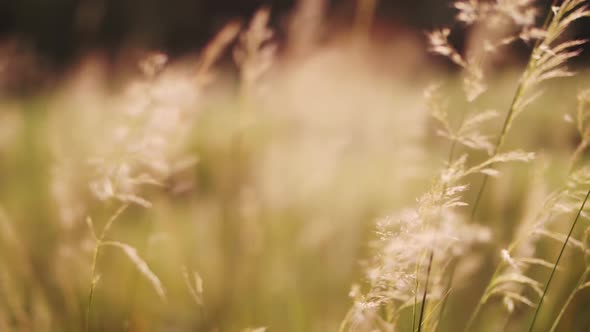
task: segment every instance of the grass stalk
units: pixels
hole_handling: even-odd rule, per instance
[[[529,332],[533,331],[534,326],[544,299],[549,288],[564,252],[567,245],[575,228],[587,201],[590,195],[590,191],[589,189],[583,201],[571,226],[568,234],[563,244],[557,257],[556,261],[548,279],[541,297],[535,311],[533,318],[531,322],[528,330]]]
[[[542,43],[541,40],[538,40],[530,54],[525,71],[524,71],[517,88],[504,121],[501,131],[490,158],[495,157],[504,144],[508,130],[512,121],[516,107],[521,98],[523,98],[525,93],[526,79],[535,67],[537,60],[535,57],[538,49]],[[475,218],[477,210],[487,184],[489,176],[485,174],[473,204],[470,220]],[[546,29],[551,23],[554,17],[552,9],[550,7],[542,28]],[[557,4],[557,0],[553,0],[551,7],[555,6]]]
[[[535,55],[542,42],[541,40],[536,42],[534,47],[529,56],[526,69],[524,71],[511,103],[503,124],[502,128],[491,157],[495,157],[505,142],[506,136],[516,108],[517,102],[523,97],[525,90],[525,84],[526,78],[534,67],[536,63]],[[499,273],[501,264],[496,269],[484,293],[470,317],[465,327],[465,331],[468,331],[474,323],[486,300],[486,294],[492,282]],[[487,183],[489,175],[485,174],[473,204],[470,219],[472,222],[476,216],[477,210]],[[551,8],[557,4],[557,0],[553,0],[543,24],[543,29],[546,29],[551,23],[554,18],[553,12]]]
[[[550,330],[550,332],[554,332],[557,328],[562,317],[565,313],[567,308],[577,293],[580,287],[584,282],[587,278],[590,273],[590,268],[586,268],[585,270],[578,280],[575,287],[569,295],[566,301],[563,305]]]
[[[91,222],[89,222],[89,227],[92,227],[91,231],[95,241],[95,246],[94,246],[92,263],[91,268],[90,284],[88,296],[88,300],[86,309],[85,326],[85,332],[89,332],[91,313],[92,307],[96,286],[98,282],[97,268],[100,249],[108,232],[116,219],[126,210],[129,205],[130,204],[126,203],[121,205],[109,219],[103,228],[99,236],[95,235],[93,226]]]
[[[450,274],[447,283],[446,288],[449,295],[450,293],[452,288],[452,284],[453,282],[456,269],[456,262],[454,262],[451,267],[450,270]],[[440,322],[444,317],[445,311],[447,307],[447,304],[449,296],[447,295],[442,301],[442,302],[439,314],[439,320],[436,331],[440,328]]]
[[[464,331],[470,331],[470,330],[483,306],[487,300],[488,296],[487,295],[490,288],[492,284],[496,277],[500,274],[502,265],[504,264],[499,264],[493,274],[485,290],[483,295],[478,302],[475,309],[470,316],[470,317],[465,327]]]
[[[505,118],[500,134],[492,152],[491,158],[495,157],[505,142],[507,132],[514,115],[517,103],[524,95],[525,79],[529,74],[536,62],[534,55],[536,52],[536,48],[531,52],[527,66],[518,86],[509,108],[508,112]],[[476,215],[477,209],[488,181],[489,176],[485,174],[473,204],[472,210],[470,218],[472,222]]]
[[[85,331],[88,332],[89,330],[90,317],[92,304],[93,303],[94,291],[97,283],[96,270],[98,258],[99,250],[99,245],[97,244],[94,249],[93,253],[93,257],[91,271],[91,282],[88,295],[87,305],[86,312],[85,327]]]
[[[446,289],[448,290],[446,296],[442,299],[442,303],[440,311],[440,317],[442,318],[444,311],[446,307],[446,304],[450,295],[451,288],[454,272],[455,264],[451,269],[451,275],[448,282]],[[450,166],[454,159],[454,155],[457,147],[457,140],[453,140],[450,147],[448,159],[447,164],[448,162],[447,170]],[[465,112],[463,112],[460,122],[461,127],[465,119]],[[432,260],[433,251],[431,248],[430,254]],[[445,184],[442,191],[444,192],[447,186]],[[429,277],[430,271],[430,263],[429,265],[429,270],[427,278]],[[415,300],[414,307],[414,312],[416,307],[416,298]],[[416,320],[414,315],[413,322]],[[411,330],[414,331],[414,325]],[[440,324],[436,327],[440,326]],[[416,291],[417,294],[417,288]]]
[[[421,332],[422,328],[425,309],[427,302],[426,304],[427,298],[426,300],[427,295],[429,282],[432,265],[433,259],[433,249],[430,249],[429,255],[429,259],[424,290],[422,297],[422,302],[419,319],[418,324],[418,332]]]
[[[416,319],[418,303],[418,294],[420,282],[419,283],[419,278],[416,277],[415,287],[414,292],[414,301],[412,309],[412,327],[411,331],[415,331],[416,329]],[[420,267],[424,258],[424,255],[422,255],[419,261],[416,265],[414,275],[418,277]]]

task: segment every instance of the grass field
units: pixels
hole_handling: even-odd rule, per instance
[[[566,33],[570,23],[589,16],[585,0],[567,0],[547,14],[523,0],[483,5],[478,1],[457,1],[459,27],[438,30],[426,36],[395,36],[389,48],[366,37],[371,22],[366,7],[350,34],[343,33],[324,46],[311,45],[288,51],[273,39],[266,9],[259,11],[248,25],[229,24],[194,58],[171,60],[158,51],[147,55],[122,74],[111,77],[101,56],[88,57],[69,73],[28,94],[4,93],[0,99],[0,331],[553,331],[590,331],[590,227],[586,206],[590,183],[587,148],[590,143],[590,75],[583,66],[574,74],[567,66],[582,44]],[[466,49],[458,51],[449,40],[456,28],[470,31]],[[231,53],[238,70],[234,73],[216,61]],[[525,46],[532,55],[527,61],[514,54],[512,45]],[[0,82],[14,80],[0,71]],[[427,53],[448,58],[447,64]]]

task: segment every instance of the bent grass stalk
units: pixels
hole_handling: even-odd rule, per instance
[[[502,260],[496,267],[490,281],[487,285],[486,289],[484,290],[483,295],[480,299],[475,309],[472,313],[464,330],[465,332],[470,331],[471,327],[475,321],[479,313],[489,298],[489,292],[492,288],[496,279],[501,272],[506,263]],[[508,246],[507,250],[510,254],[525,238],[519,238]]]
[[[426,278],[427,278],[422,304],[420,322],[422,322],[422,317],[428,284],[428,281],[430,277],[431,267],[433,256],[433,249],[431,248],[428,253],[429,257],[429,264]],[[444,310],[451,290],[452,277],[454,274],[454,270],[452,270],[450,279],[448,285],[447,289],[448,289],[446,296],[438,303],[440,304],[442,303],[440,311],[440,318],[444,314]],[[457,140],[452,140],[451,145],[449,152],[447,170],[453,162],[456,148],[457,148]],[[415,331],[415,319],[417,304],[417,296],[419,284],[417,280],[414,301],[412,320],[412,331]],[[462,114],[460,122],[459,127],[461,127],[465,119],[465,112],[462,112]],[[443,189],[443,193],[446,189],[446,183]],[[416,274],[419,267],[419,264],[416,268]],[[419,329],[422,327],[419,325]]]
[[[100,248],[103,244],[106,236],[112,225],[117,218],[126,210],[130,203],[126,203],[121,205],[109,219],[102,230],[99,236],[97,238],[94,228],[93,224],[90,218],[87,219],[88,225],[91,231],[92,236],[95,241],[95,245],[93,255],[91,270],[91,275],[86,312],[85,327],[85,331],[88,332],[89,330],[90,319],[92,304],[93,304],[94,292],[99,278],[96,273],[99,254]]]
[[[418,304],[418,295],[420,284],[420,280],[416,276],[416,280],[414,292],[414,301],[412,309],[412,331],[416,331],[416,320]],[[419,275],[419,271],[423,261],[425,258],[425,254],[427,253],[423,253],[420,259],[416,265],[414,275],[417,276]]]
[[[423,321],[425,308],[427,303],[426,304],[427,298],[426,300],[427,295],[429,282],[433,259],[433,250],[431,249],[429,253],[429,259],[426,278],[425,282],[424,291],[422,297],[422,301],[419,319],[418,324],[418,332],[422,332]]]
[[[447,301],[450,294],[452,281],[454,273],[454,267],[451,272],[451,276],[448,283],[447,292],[446,296],[436,305],[441,304],[440,317],[443,316]],[[433,256],[433,249],[431,248],[428,254],[430,256],[429,260],[429,264],[427,274],[427,282],[424,293],[423,298],[422,307],[421,309],[423,313],[428,283],[428,279],[430,278],[431,267]],[[454,159],[454,155],[456,150],[458,141],[454,139],[451,143],[451,145],[447,162],[448,164],[447,169],[450,167]],[[416,286],[413,311],[412,331],[415,331],[415,319],[417,304],[417,296],[419,284],[417,280]],[[464,124],[466,112],[462,112],[459,127],[460,127]],[[446,183],[443,187],[443,193],[446,189]],[[420,268],[418,265],[416,269]],[[420,317],[420,323],[422,320]],[[419,325],[419,329],[422,327]],[[422,318],[422,312],[421,315]]]
[[[540,40],[536,42],[534,47],[529,56],[527,66],[522,76],[506,116],[498,139],[492,153],[491,158],[497,155],[500,149],[504,143],[509,126],[512,120],[517,103],[524,95],[525,79],[532,70],[536,62],[534,55],[542,42]],[[488,180],[489,175],[485,174],[473,205],[470,217],[471,222],[474,219],[482,196]],[[546,29],[554,17],[553,12],[550,8],[543,24],[543,29]],[[468,328],[472,323],[475,317],[483,304],[484,303],[479,302],[467,325]],[[454,141],[451,147],[449,159],[449,165],[452,160],[455,148],[456,148],[456,141]],[[443,300],[445,302],[442,306],[440,315],[443,316],[448,297]],[[449,282],[449,288],[452,283],[454,275],[454,268],[453,266]],[[553,0],[552,6],[556,6],[557,0]],[[494,278],[500,270],[498,268],[494,274]]]
[[[418,296],[420,285],[420,281],[418,277],[416,277],[416,280],[414,292],[414,302],[412,308],[412,331],[416,331],[416,320],[418,312],[417,307],[418,309]],[[426,259],[426,255],[430,256],[432,253],[432,249],[422,254],[420,259],[416,265],[414,275],[417,276],[419,275],[419,271],[422,265],[424,260]],[[432,261],[430,259],[426,278],[428,279],[430,274],[431,268],[430,270],[430,265]],[[425,287],[425,293],[427,290]]]
[[[590,266],[587,266],[582,274],[579,278],[573,290],[571,291],[557,316],[554,321],[550,330],[550,332],[554,332],[557,328],[561,319],[565,313],[569,305],[580,290],[585,281],[590,274]],[[584,135],[584,131],[580,130],[582,137],[581,141],[575,150],[571,158],[570,159],[570,163],[568,168],[568,172],[570,175],[573,171],[575,165],[582,154],[590,144],[590,138],[586,135]],[[581,107],[578,112],[581,113]],[[582,126],[580,123],[580,129]]]
[[[465,332],[469,330],[482,308],[489,298],[488,293],[491,289],[495,279],[500,273],[502,269],[506,264],[503,260],[496,268],[486,288],[483,293],[484,293],[477,305],[475,310],[471,315],[465,329]],[[514,241],[508,246],[507,250],[510,254],[525,238],[520,237],[522,238],[518,238]],[[577,161],[573,158],[570,162],[570,166],[569,169],[571,170],[573,164]],[[537,219],[542,212],[541,210],[535,219]],[[551,215],[550,215],[548,219],[551,219]]]
[[[495,157],[504,143],[508,129],[512,121],[517,103],[524,95],[525,89],[525,82],[528,75],[532,72],[537,61],[535,55],[542,44],[540,40],[536,42],[534,47],[529,56],[527,66],[521,78],[504,121],[500,134],[495,146],[491,157]],[[473,204],[471,215],[470,217],[471,221],[475,218],[479,204],[486,186],[489,175],[485,174]],[[483,295],[469,319],[464,331],[468,331],[473,324],[483,305],[487,300],[486,294],[491,284],[490,281]],[[549,9],[543,25],[543,29],[546,29],[551,23],[554,18],[554,14],[552,8]],[[501,265],[499,265],[492,276],[491,280],[493,281],[501,271]],[[557,4],[557,0],[553,0],[551,6],[555,6]]]
[[[488,297],[487,294],[493,283],[493,279],[494,281],[501,271],[501,266],[502,268],[503,264],[499,264],[494,272],[494,273],[491,278],[491,282],[487,286],[483,296],[482,296],[477,304],[475,309],[472,313],[464,329],[465,332],[470,331],[472,326],[476,319],[483,306],[487,301]]]
[[[445,312],[447,302],[451,291],[453,278],[454,278],[454,274],[456,265],[452,265],[450,272],[450,276],[446,287],[447,291],[447,295],[441,301],[441,308],[439,314],[439,320],[436,331],[440,325],[440,321],[443,317]],[[454,140],[453,141],[450,148],[448,162],[449,168],[454,158],[454,155],[458,141]],[[462,124],[465,118],[465,112],[462,113],[461,124]]]
[[[505,119],[498,139],[492,153],[491,158],[497,155],[497,154],[503,145],[509,128],[514,116],[517,104],[524,96],[526,83],[526,79],[534,69],[537,62],[536,55],[540,46],[542,45],[542,41],[538,40],[530,54],[527,66],[521,78]],[[477,210],[489,177],[489,175],[485,174],[475,199],[470,218],[472,222],[476,215]],[[552,8],[550,8],[543,24],[543,29],[546,29],[551,23],[554,17]],[[555,6],[557,4],[557,0],[553,0],[551,7]]]
[[[533,330],[536,320],[544,299],[549,288],[559,263],[575,228],[587,201],[590,195],[590,189],[589,189],[575,218],[571,226],[568,234],[564,242],[558,255],[553,269],[552,270],[536,309],[528,330],[530,332]]]
[[[432,318],[433,318],[434,314],[437,310],[438,309],[439,311],[439,315],[440,317],[440,312],[444,309],[440,306],[444,305],[446,302],[442,301],[439,301],[439,302],[435,304],[431,311],[426,315],[423,321],[423,325],[427,322]],[[452,289],[453,288],[449,288],[445,293],[443,296],[443,299],[446,299],[450,293]],[[440,321],[437,321],[433,324],[435,324],[435,328],[433,329],[434,331],[438,330]]]
[[[590,274],[590,268],[586,268],[582,275],[580,277],[574,289],[569,295],[566,301],[563,305],[550,330],[550,332],[554,332],[557,328],[562,317],[565,314],[566,310],[571,302],[574,298],[577,293],[580,289],[580,288],[584,283],[584,282]]]
[[[448,298],[450,293],[452,289],[452,284],[454,277],[456,269],[456,262],[453,262],[451,267],[450,270],[450,275],[447,282],[446,287],[447,291],[447,295],[443,298],[439,314],[439,318],[436,330],[437,332],[440,327],[441,326],[440,321],[444,318],[445,310],[447,306]]]

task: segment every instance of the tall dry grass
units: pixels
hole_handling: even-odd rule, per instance
[[[25,97],[6,93],[0,103],[0,331],[459,331],[580,331],[588,328],[588,216],[586,210],[590,181],[586,152],[590,141],[588,80],[583,74],[576,77],[567,63],[579,56],[586,41],[569,34],[578,21],[590,15],[586,0],[565,0],[547,9],[531,0],[499,1],[460,0],[451,4],[456,11],[455,22],[425,35],[398,35],[393,31],[389,47],[373,33],[379,1],[359,0],[355,5],[356,17],[332,37],[326,1],[301,1],[289,22],[286,38],[278,38],[271,8],[260,8],[247,23],[229,22],[197,56],[176,60],[160,52],[149,52],[123,75],[111,78],[100,55],[82,61],[77,69],[56,84]],[[467,35],[465,50],[452,43],[457,31]],[[525,64],[519,62],[514,50],[523,46],[530,51]],[[232,58],[236,76],[229,73],[222,60]],[[428,51],[447,60],[445,66],[437,66]],[[12,51],[0,63],[17,63]],[[0,73],[2,83],[15,80],[11,70],[10,78]]]

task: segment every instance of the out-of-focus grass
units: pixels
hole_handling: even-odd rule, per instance
[[[426,157],[410,146],[423,140],[424,114],[417,113],[421,90],[390,79],[376,80],[360,73],[341,73],[338,66],[316,71],[321,65],[274,81],[272,97],[261,102],[236,99],[228,95],[208,101],[192,111],[196,113],[195,123],[185,143],[188,154],[198,157],[198,164],[168,179],[163,188],[148,188],[144,195],[154,204],[151,209],[132,207],[116,222],[107,238],[134,245],[167,289],[167,302],[161,302],[130,261],[120,252],[111,248],[102,249],[98,263],[99,280],[92,310],[91,327],[98,330],[178,330],[236,330],[249,326],[263,326],[282,331],[336,330],[349,303],[347,294],[352,280],[359,278],[359,265],[375,218],[410,200],[420,191],[420,176],[428,167],[405,165]],[[2,227],[2,317],[7,329],[55,330],[81,330],[88,293],[92,243],[84,215],[90,215],[98,230],[118,205],[116,201],[98,202],[88,190],[89,169],[86,161],[110,143],[100,141],[120,117],[99,85],[88,84],[88,75],[60,90],[8,102],[1,106],[0,198],[3,214]],[[183,267],[199,272],[204,284],[203,305],[194,303],[183,280]],[[86,213],[77,216],[80,203]]]
[[[98,263],[99,279],[90,324],[94,331],[231,331],[264,325],[271,331],[336,331],[351,302],[347,295],[351,284],[361,278],[360,265],[373,232],[375,219],[411,202],[429,185],[428,178],[442,166],[450,146],[437,137],[421,103],[422,84],[411,83],[408,78],[353,71],[361,65],[328,58],[305,64],[270,81],[268,98],[243,99],[223,92],[192,108],[194,125],[183,144],[187,153],[198,158],[197,164],[167,178],[163,187],[149,187],[143,194],[153,205],[148,209],[132,205],[113,226],[108,238],[133,245],[163,283],[168,299],[162,302],[128,258],[113,248],[102,249]],[[119,205],[116,201],[98,202],[89,191],[87,162],[101,147],[101,138],[118,120],[110,95],[97,86],[81,87],[75,83],[67,88],[29,97],[3,100],[0,107],[0,331],[79,331],[84,325],[90,274],[92,243],[85,217],[89,215],[99,228]],[[584,74],[556,84],[517,122],[507,145],[539,153],[550,161],[549,184],[557,186],[564,180],[563,166],[576,138],[570,125],[563,120],[564,113],[574,113],[576,92],[589,82]],[[494,232],[493,242],[480,255],[485,263],[497,262],[496,252],[508,243],[514,226],[507,222],[521,215],[530,183],[531,166],[506,168],[504,176],[492,182],[487,203],[479,211]],[[453,294],[441,330],[457,331],[493,269],[491,264],[481,264]],[[518,74],[499,75],[476,107],[505,111],[513,93]],[[562,326],[587,326],[588,297],[580,296],[565,318]],[[198,272],[204,282],[203,304],[193,301],[183,279],[183,267]],[[568,288],[578,271],[580,256],[569,254],[555,288]],[[493,305],[481,319],[481,331],[497,331],[501,315],[499,306]],[[449,91],[450,109],[457,115],[465,106]],[[526,312],[516,314],[511,330],[521,331],[528,320],[518,318]],[[563,298],[557,295],[546,303],[556,311]],[[558,244],[546,244],[540,250],[555,252]],[[68,201],[57,198],[62,191],[68,191]],[[550,324],[550,317],[542,317],[539,326]],[[64,219],[63,212],[77,217]]]

